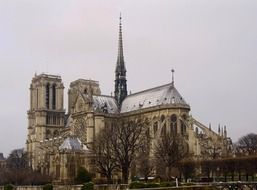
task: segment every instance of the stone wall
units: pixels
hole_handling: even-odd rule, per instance
[[[123,190],[127,189],[128,186],[126,185],[118,185],[120,186],[114,185],[110,185],[105,184],[101,185],[94,185],[94,189],[97,190],[117,190],[115,189]],[[80,190],[82,185],[54,185],[53,188],[53,190]],[[18,186],[14,189],[17,190],[43,190],[43,186]],[[2,186],[0,186],[0,190],[4,190],[4,187]]]
[[[179,187],[172,187],[154,188],[150,188],[144,189],[145,190],[213,190],[216,188],[209,186],[181,186]],[[118,185],[120,186],[114,185],[95,185],[94,188],[96,190],[125,190],[129,187],[126,185]],[[81,189],[81,185],[75,185],[71,186],[67,185],[57,185],[55,186],[54,186],[53,190],[79,190]],[[14,189],[16,190],[43,190],[43,186],[19,186]],[[4,190],[4,186],[0,186],[0,190]],[[143,190],[143,189],[132,189],[135,190]]]
[[[79,190],[81,189],[81,185],[75,186],[76,185],[72,186],[67,185],[65,186],[57,185],[59,186],[54,186],[53,190]],[[43,186],[18,186],[14,189],[17,190],[43,190]],[[4,187],[2,186],[0,186],[0,190],[4,190]]]

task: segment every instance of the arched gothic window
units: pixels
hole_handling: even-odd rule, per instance
[[[165,117],[163,114],[161,117],[161,133],[162,135],[166,134],[166,122]]]
[[[185,115],[182,116],[181,127],[181,134],[184,135],[186,134],[186,124],[187,116]]]
[[[156,136],[156,134],[158,130],[158,122],[156,120],[153,125],[154,136],[155,134]]]
[[[53,84],[52,89],[52,109],[56,109],[56,84]]]
[[[36,98],[37,110],[39,107],[39,98],[38,87],[36,90],[37,95],[35,96],[37,96]]]
[[[174,113],[173,115],[171,115],[170,121],[171,119],[170,126],[170,131],[176,133],[177,133],[177,117]]]
[[[163,114],[161,117],[161,122],[164,122],[165,118],[165,116]]]
[[[45,98],[46,108],[49,109],[49,104],[50,100],[49,102],[50,98],[50,85],[51,84],[47,83],[46,88],[46,94]]]

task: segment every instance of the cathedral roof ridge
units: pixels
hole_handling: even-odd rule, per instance
[[[104,95],[100,94],[102,95],[94,95],[92,96],[99,97],[104,97],[111,98],[115,99],[116,98],[110,95]]]
[[[94,80],[90,79],[86,79],[80,78],[79,79],[75,79],[77,80],[71,82],[70,85],[72,85],[78,82],[89,82],[99,84],[99,81]]]
[[[94,111],[108,113],[118,113],[118,107],[117,102],[114,97],[110,96],[102,95],[94,95],[92,96],[93,98],[93,107]]]
[[[146,92],[151,91],[157,89],[163,88],[169,86],[176,88],[175,87],[172,83],[168,83],[166,84],[154,87],[140,91],[127,95],[127,97],[129,97],[140,94]]]
[[[61,80],[61,76],[59,75],[57,75],[51,74],[42,73],[38,75],[36,73],[34,77],[32,80],[37,80],[41,78],[45,78],[56,79]]]

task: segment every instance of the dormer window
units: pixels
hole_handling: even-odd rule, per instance
[[[171,100],[171,103],[174,104],[175,104],[175,97],[173,96]]]

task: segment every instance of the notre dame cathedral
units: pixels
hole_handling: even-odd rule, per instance
[[[94,165],[92,161],[92,144],[94,143],[95,137],[105,126],[116,121],[113,119],[126,117],[132,120],[139,116],[148,120],[150,133],[153,139],[157,138],[163,128],[171,129],[185,138],[189,146],[189,150],[195,159],[206,159],[214,148],[219,155],[223,155],[228,153],[231,147],[231,140],[227,136],[226,126],[218,127],[218,132],[213,131],[210,126],[207,127],[192,117],[190,113],[191,108],[175,87],[174,80],[170,83],[148,89],[128,95],[127,88],[126,70],[123,53],[122,26],[120,21],[119,30],[118,53],[115,71],[115,87],[114,96],[102,95],[99,86],[99,82],[93,80],[79,79],[70,83],[68,94],[68,109],[66,114],[63,106],[64,102],[64,86],[60,76],[51,75],[45,74],[35,75],[32,80],[30,87],[30,108],[28,111],[28,132],[26,144],[26,148],[29,158],[30,165],[34,170],[38,170],[45,174],[52,176],[58,182],[64,182],[72,180],[76,174],[78,167],[84,167],[94,173]]]

